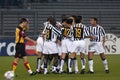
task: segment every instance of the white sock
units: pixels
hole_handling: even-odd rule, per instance
[[[61,61],[60,70],[61,71],[63,71],[64,62],[63,58]]]
[[[68,59],[68,68],[71,68],[71,59]]]
[[[47,68],[44,68],[44,74],[47,74],[48,70]]]
[[[41,66],[42,69],[44,69],[44,61]]]
[[[58,63],[57,69],[60,69],[60,63]]]
[[[86,60],[87,59],[83,58],[81,60],[82,69],[85,69],[86,64]]]
[[[42,64],[40,62],[41,60],[40,57],[37,61],[37,70],[35,70],[39,72],[40,68],[40,64]]]
[[[108,71],[108,63],[106,58],[104,61],[103,59],[103,63],[106,71],[107,69]]]
[[[89,60],[88,64],[89,62],[89,67],[90,71],[94,72],[93,67],[93,60]]]
[[[52,72],[55,71],[56,71],[57,67],[53,66]]]
[[[28,73],[31,74],[32,74],[32,70],[28,70]]]
[[[68,66],[69,72],[72,72],[71,63],[71,59],[68,59]]]
[[[74,63],[75,72],[78,72],[78,63],[76,59],[75,58]]]

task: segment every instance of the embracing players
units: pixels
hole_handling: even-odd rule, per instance
[[[75,22],[75,23],[73,27],[72,28],[71,37],[72,45],[70,46],[72,46],[70,50],[70,54],[69,65],[69,70],[70,74],[72,71],[72,67],[71,69],[72,65],[74,65],[75,73],[78,73],[78,65],[76,57],[77,52],[78,53],[80,53],[81,62],[82,66],[82,69],[80,73],[83,74],[84,74],[85,70],[85,66],[86,62],[85,57],[86,48],[86,44],[84,39],[88,36],[89,36],[89,33],[86,26],[83,24],[82,23],[82,16],[76,16],[75,18],[74,16]]]
[[[48,16],[47,23],[46,21],[45,26],[43,32],[45,40],[44,42],[43,51],[44,56],[45,60],[44,65],[44,74],[47,74],[48,72],[48,64],[50,64],[50,62],[54,57],[54,64],[53,62],[54,70],[57,68],[58,63],[57,59],[58,61],[57,57],[58,59],[58,50],[56,42],[57,38],[57,36],[60,36],[61,34],[61,30],[60,32],[57,28],[58,25],[54,17],[50,16],[49,18]]]

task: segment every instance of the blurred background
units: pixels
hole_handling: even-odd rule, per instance
[[[51,15],[52,15],[59,21],[61,21],[61,15],[64,14],[78,14],[82,16],[83,16],[83,23],[87,25],[88,27],[89,23],[89,18],[92,17],[97,17],[99,21],[99,24],[103,26],[106,31],[106,33],[112,33],[119,37],[120,37],[120,1],[118,0],[0,0],[0,38],[13,37],[15,36],[15,28],[17,27],[19,19],[22,17],[26,17],[30,19],[30,29],[28,32],[28,36],[36,38],[39,34],[40,27],[41,28],[43,28],[43,22],[46,21],[46,18]]]

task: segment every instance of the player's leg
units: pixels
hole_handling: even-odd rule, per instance
[[[71,68],[72,64],[74,67],[75,73],[78,73],[78,64],[76,58],[76,54],[79,50],[79,41],[76,41],[72,42],[72,47],[70,49],[70,53],[71,51],[70,55],[69,64],[68,62],[69,72],[71,72]]]
[[[76,57],[76,53],[74,52],[75,53],[71,53],[73,57],[71,57],[71,61],[72,61],[74,67],[75,73],[78,73],[78,63]]]
[[[100,53],[101,60],[103,61],[104,66],[106,73],[109,73],[108,62],[106,58],[104,53]]]
[[[24,63],[24,65],[26,69],[30,75],[35,75],[37,73],[34,73],[31,69],[31,67],[27,59],[27,56],[25,56],[23,57]]]
[[[65,58],[65,62],[67,66],[66,67],[67,74],[69,71],[68,64],[69,58],[69,54],[71,53],[67,53]]]
[[[39,74],[40,70],[41,62],[42,56],[42,52],[37,52],[38,56],[37,61],[36,70]]]
[[[81,52],[80,51],[80,55],[82,68],[80,72],[82,74],[86,73],[85,72],[86,63],[85,54]]]
[[[93,66],[93,60],[94,52],[88,52],[88,59],[89,69],[89,73],[92,73],[90,74],[94,73]]]
[[[57,72],[59,72],[61,63],[61,56],[59,54],[58,59],[58,63],[56,71],[57,69]]]
[[[48,68],[49,56],[48,54],[44,54],[44,59],[45,57],[44,62],[44,74],[47,74],[48,72]]]
[[[16,44],[15,48],[16,52],[14,58],[15,56],[15,58],[12,64],[12,71],[14,72],[16,69],[17,65],[19,61],[19,57],[22,57],[20,56],[21,54],[24,50],[24,46],[23,45],[21,46],[20,44]]]
[[[63,73],[63,68],[65,60],[66,54],[67,53],[62,53],[61,58],[61,63],[60,61],[61,66],[60,64],[60,69],[59,73]]]
[[[80,40],[79,43],[80,41],[79,45],[80,43],[80,55],[81,63],[82,67],[80,73],[83,74],[85,73],[86,62],[85,55],[86,49],[86,45],[85,40]]]
[[[54,57],[53,63],[53,67],[52,71],[53,73],[57,73],[58,60],[58,54],[53,54],[53,59]]]
[[[19,58],[15,58],[12,64],[12,70],[14,73],[17,67],[18,61],[19,63]]]

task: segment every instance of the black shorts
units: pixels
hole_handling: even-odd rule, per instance
[[[22,57],[27,56],[26,52],[25,51],[25,44],[23,43],[17,43],[15,49],[16,49],[15,58],[24,58]]]

